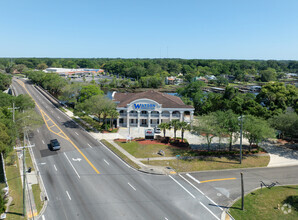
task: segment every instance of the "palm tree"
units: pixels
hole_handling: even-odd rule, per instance
[[[191,129],[190,125],[186,122],[185,123],[184,121],[179,123],[180,125],[179,126],[181,130],[181,135],[182,143],[184,138],[184,133],[186,130],[190,130]]]
[[[119,112],[114,109],[109,112],[111,113],[109,113],[111,118],[110,122],[110,126],[113,130],[113,122],[115,118],[118,118],[119,114]]]
[[[170,124],[168,123],[162,123],[158,125],[159,128],[163,130],[164,137],[165,139],[166,129],[168,129],[170,128]]]
[[[177,130],[181,129],[180,128],[180,124],[179,120],[173,120],[171,123],[172,128],[173,126],[174,132],[174,138],[176,141],[176,134]]]

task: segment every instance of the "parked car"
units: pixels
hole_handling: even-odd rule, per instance
[[[59,150],[61,148],[60,144],[57,139],[54,139],[50,141],[50,146],[52,150]]]
[[[154,132],[158,134],[161,133],[161,129],[157,127],[155,127],[154,130]]]

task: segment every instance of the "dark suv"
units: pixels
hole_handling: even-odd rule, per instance
[[[61,148],[60,145],[60,144],[57,139],[54,139],[50,141],[50,145],[52,150],[59,150]]]

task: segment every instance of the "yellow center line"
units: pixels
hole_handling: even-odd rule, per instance
[[[40,112],[43,118],[48,129],[49,130],[53,133],[69,141],[76,149],[84,158],[95,171],[98,175],[100,173],[97,169],[83,153],[74,143],[60,128],[61,127],[57,126],[55,122],[43,111],[34,99],[27,89],[25,85],[22,81],[17,80],[17,81],[20,85],[24,87],[24,88],[28,94],[34,101]],[[57,133],[52,130],[51,129],[52,125],[50,128],[47,122],[50,121],[58,128],[60,132],[58,133]],[[48,119],[47,121],[45,118],[46,116]],[[61,134],[63,135],[60,135]]]
[[[226,178],[222,179],[214,179],[202,181],[200,181],[201,183],[210,182],[219,181],[232,180],[237,179],[235,178]]]

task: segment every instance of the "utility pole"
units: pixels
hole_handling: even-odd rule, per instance
[[[244,189],[243,178],[243,174],[241,171],[240,175],[241,173],[241,196],[242,200],[241,205],[241,210],[244,210]]]
[[[13,123],[15,123],[15,109],[19,109],[19,107],[15,107],[15,103],[13,103],[13,108],[9,108],[7,109],[11,109],[13,114]]]
[[[23,215],[25,218],[26,214],[26,198],[25,200],[26,196],[25,197],[26,190],[25,190],[26,188],[26,171],[25,164],[26,166],[25,161],[25,148],[34,147],[35,145],[36,144],[26,146],[25,135],[25,128],[24,131],[24,146],[18,147],[14,147],[14,149],[18,150],[22,149],[23,151]]]

